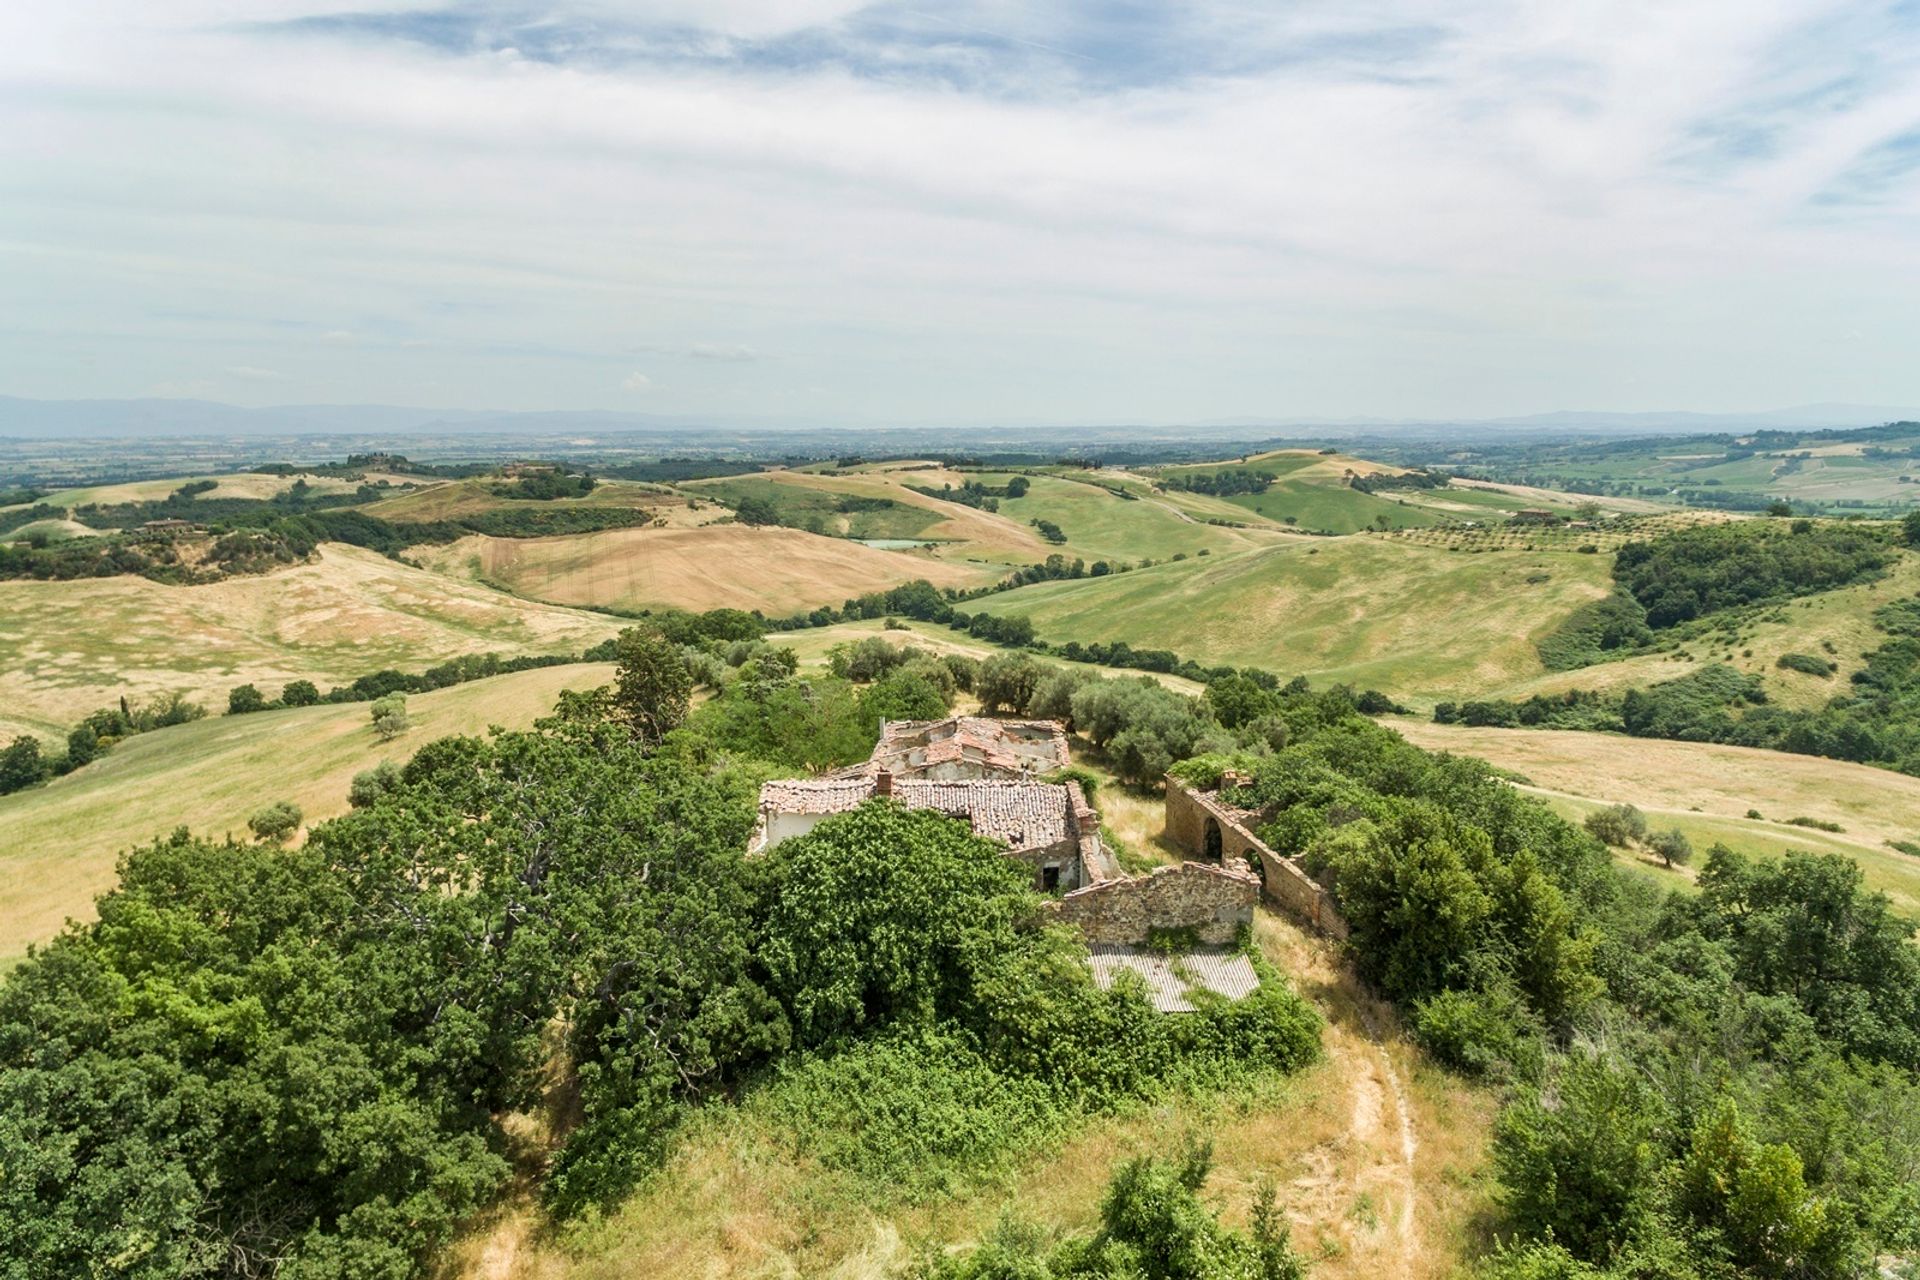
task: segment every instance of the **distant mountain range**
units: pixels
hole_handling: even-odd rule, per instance
[[[46,440],[90,438],[443,434],[542,435],[652,435],[685,438],[690,432],[775,434],[792,430],[854,437],[863,432],[931,432],[962,429],[917,423],[863,428],[835,424],[603,411],[520,411],[427,409],[385,405],[297,405],[250,408],[199,399],[41,400],[0,396],[0,436]],[[1111,440],[1166,438],[1170,431],[1189,439],[1245,440],[1278,435],[1316,436],[1511,433],[1649,434],[1861,427],[1920,418],[1920,408],[1826,403],[1781,409],[1734,413],[1565,411],[1482,419],[1253,417],[1205,420],[1187,424],[1015,424],[989,429],[965,427],[974,440],[1052,437],[1089,432]]]

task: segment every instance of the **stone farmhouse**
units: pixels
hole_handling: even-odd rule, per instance
[[[987,778],[952,781],[899,778],[883,767],[863,775],[772,782],[762,785],[757,826],[747,850],[757,853],[807,831],[829,816],[850,811],[874,797],[889,797],[910,808],[931,809],[967,822],[976,835],[1005,844],[1008,856],[1033,868],[1036,888],[1050,892],[1098,883],[1119,876],[1118,866],[1100,842],[1098,817],[1075,782],[1051,783],[1014,778]]]
[[[1251,925],[1262,881],[1239,857],[1218,855],[1137,876],[1125,875],[1099,837],[1099,818],[1076,781],[1046,782],[1043,778],[1069,763],[1067,734],[1058,722],[953,717],[935,722],[886,722],[872,757],[864,763],[818,778],[764,783],[749,854],[765,851],[877,796],[912,807],[932,809],[966,822],[976,834],[1007,846],[1007,856],[1033,868],[1035,888],[1052,896],[1045,909],[1060,921],[1075,925],[1087,939],[1096,982],[1109,987],[1123,970],[1140,975],[1155,1006],[1165,1012],[1191,1011],[1193,992],[1202,988],[1232,1000],[1253,991],[1259,980],[1248,959],[1233,948],[1242,929]]]

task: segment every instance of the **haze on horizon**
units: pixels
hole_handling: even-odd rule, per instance
[[[1015,5],[736,0],[442,5],[401,0],[73,0],[0,8],[0,394],[46,398],[196,397],[253,405],[326,402],[909,421],[1171,422],[1248,417],[1488,417],[1564,408],[1727,411],[1810,403],[1920,404],[1920,11],[1912,2],[1398,3]]]

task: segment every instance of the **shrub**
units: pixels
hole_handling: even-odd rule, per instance
[[[318,689],[311,680],[294,680],[284,686],[280,700],[283,705],[289,707],[304,707],[318,704],[321,699]]]
[[[230,690],[228,705],[228,714],[233,715],[246,714],[266,710],[270,705],[264,696],[254,684],[247,683]]]
[[[1634,805],[1622,803],[1592,812],[1584,820],[1585,829],[1610,847],[1625,848],[1648,839],[1649,827],[1645,816]]]
[[[1830,677],[1838,668],[1836,663],[1818,656],[1793,652],[1781,654],[1776,663],[1777,667],[1825,678]]]
[[[406,732],[411,725],[407,712],[405,695],[397,693],[392,693],[377,699],[371,704],[370,711],[371,722],[375,732],[383,741],[393,739]]]
[[[280,801],[260,809],[249,817],[248,826],[257,839],[279,843],[286,841],[299,829],[303,816],[301,809],[289,801]]]
[[[392,761],[384,760],[370,769],[354,774],[349,787],[349,805],[357,809],[370,807],[383,797],[397,790],[401,784],[401,771]]]

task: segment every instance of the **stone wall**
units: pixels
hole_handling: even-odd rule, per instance
[[[1161,867],[1146,875],[1104,881],[1069,893],[1047,906],[1060,920],[1078,926],[1089,944],[1143,945],[1154,930],[1193,929],[1199,942],[1217,946],[1233,942],[1242,926],[1251,924],[1260,889],[1259,879],[1248,870],[1187,861],[1176,867]]]
[[[1165,827],[1168,838],[1190,855],[1205,857],[1209,822],[1219,829],[1222,854],[1228,859],[1244,858],[1257,869],[1267,899],[1298,922],[1340,940],[1348,937],[1348,925],[1335,906],[1330,892],[1295,863],[1274,851],[1250,831],[1245,813],[1221,804],[1215,795],[1195,791],[1169,774],[1165,780]]]

